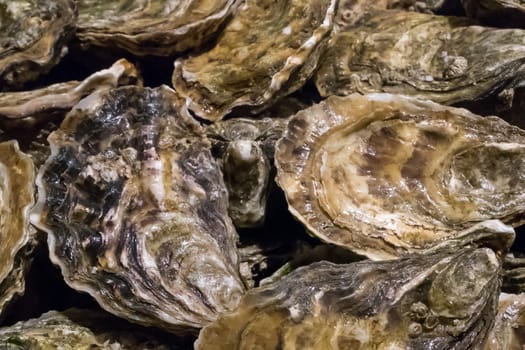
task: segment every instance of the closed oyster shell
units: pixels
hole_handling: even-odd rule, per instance
[[[7,86],[17,86],[34,79],[41,74],[46,72],[59,62],[61,58],[67,51],[66,44],[74,33],[75,8],[72,0],[0,0],[0,90],[5,90]]]
[[[124,59],[120,59],[109,68],[94,73],[82,81],[73,81],[55,84],[42,88],[29,91],[11,92],[0,93],[0,123],[10,127],[17,126],[30,126],[58,116],[64,115],[83,98],[96,90],[124,85],[133,84],[142,85],[141,78],[139,73],[134,65]]]
[[[111,47],[119,47],[137,55],[151,55],[168,56],[192,48],[199,47],[214,34],[236,6],[239,0],[187,0],[183,1],[151,0],[137,0],[130,2],[126,2],[99,0],[78,0],[79,13],[77,35],[81,42],[88,45]]]
[[[416,251],[427,251],[441,245],[461,245],[466,240],[488,239],[495,234],[502,250],[508,249],[513,239],[512,229],[492,220],[497,219],[516,226],[522,223],[525,206],[525,194],[520,190],[525,184],[525,132],[496,117],[480,117],[465,110],[398,95],[383,94],[355,95],[344,97],[332,96],[319,104],[298,113],[290,120],[287,130],[276,146],[277,182],[285,192],[290,211],[315,235],[328,242],[343,246],[374,259],[390,258]]]
[[[411,12],[389,11],[381,11],[353,27],[335,34],[332,39],[315,78],[317,88],[322,96],[337,95],[346,95],[356,92],[362,93],[381,92],[405,94],[446,104],[482,99],[518,85],[522,82],[523,63],[525,56],[525,32],[521,30],[498,29],[475,26],[466,18],[436,16]]]
[[[97,92],[82,100],[68,115],[59,129],[50,135],[51,155],[38,174],[39,201],[31,221],[47,233],[51,260],[60,267],[66,281],[72,288],[90,293],[103,308],[123,318],[146,325],[153,325],[179,333],[195,329],[215,319],[218,313],[234,308],[244,290],[238,271],[238,260],[235,246],[237,238],[235,230],[227,214],[228,198],[220,171],[209,150],[210,145],[201,128],[183,108],[179,108],[176,93],[165,86],[154,89],[129,86]]]
[[[34,202],[34,168],[33,163],[29,157],[20,151],[16,141],[0,142],[0,266],[0,313],[15,295],[23,293],[25,284],[24,275],[30,263],[31,259],[28,255],[32,248],[34,242],[33,231],[29,224],[29,212]]]
[[[525,28],[525,3],[521,0],[460,0],[463,6],[467,15],[470,17],[478,19],[488,24],[506,27],[510,27]]]
[[[50,350],[58,349],[65,350],[97,349],[104,350],[155,350],[182,349],[172,337],[161,336],[157,332],[136,327],[100,311],[76,309],[70,309],[61,312],[55,311],[48,312],[35,319],[19,322],[14,325],[0,329],[0,348],[16,350],[27,349]]]
[[[265,118],[256,120],[244,118],[234,118],[208,125],[206,132],[212,143],[214,154],[218,157],[224,176],[225,183],[229,194],[229,213],[237,227],[255,227],[265,219],[266,204],[269,191],[270,173],[273,166],[273,158],[275,142],[281,137],[287,123],[288,119],[279,119]]]
[[[214,47],[209,51],[196,56],[176,60],[172,81],[177,92],[186,99],[186,103],[192,111],[202,118],[213,121],[220,120],[235,107],[241,107],[257,111],[266,108],[279,98],[298,90],[313,73],[320,55],[332,26],[336,7],[336,1],[303,0],[279,1],[262,0],[245,2],[233,19],[226,27]]]
[[[442,252],[425,256],[418,256],[386,262],[373,262],[367,261],[344,265],[321,262],[299,268],[277,282],[248,292],[235,312],[224,315],[202,330],[196,343],[195,349],[217,350],[222,349],[342,349],[480,349],[493,323],[498,301],[500,263],[492,250],[484,248],[475,250],[469,249],[452,253]]]
[[[520,295],[502,293],[499,298],[498,312],[495,318],[495,323],[488,336],[488,338],[483,349],[488,350],[522,350],[525,343],[525,294],[518,294]]]

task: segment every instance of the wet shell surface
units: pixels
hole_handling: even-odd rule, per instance
[[[191,331],[215,319],[220,312],[233,309],[245,289],[239,277],[235,230],[227,214],[228,204],[227,193],[219,168],[210,154],[210,145],[199,125],[180,107],[174,91],[164,86],[154,89],[129,86],[96,92],[80,102],[68,115],[59,129],[50,135],[51,155],[38,174],[39,201],[31,219],[34,224],[48,233],[48,242],[52,261],[60,267],[66,281],[72,288],[89,293],[107,310],[123,318],[146,325],[153,325],[176,332]]]

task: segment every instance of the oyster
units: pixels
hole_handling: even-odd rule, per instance
[[[193,0],[177,1],[155,0],[151,1],[141,0],[129,2],[98,0],[78,0],[78,6],[79,10],[77,35],[80,41],[86,45],[110,47],[119,47],[137,55],[155,55],[166,56],[192,48],[200,46],[214,34],[236,6],[237,0]]]
[[[198,123],[180,106],[174,91],[165,86],[154,89],[129,86],[96,92],[84,99],[69,113],[59,129],[50,135],[51,155],[39,172],[37,179],[39,199],[31,221],[47,233],[51,260],[60,267],[66,281],[71,287],[91,294],[103,308],[123,318],[146,325],[154,325],[177,333],[195,329],[215,319],[218,313],[234,308],[244,291],[238,270],[238,260],[235,246],[237,235],[227,212],[228,202],[226,189],[220,171],[209,150],[210,145]]]
[[[523,63],[525,56],[525,31],[519,30],[486,28],[472,25],[469,20],[456,17],[435,16],[412,12],[390,11],[381,11],[350,28],[334,35],[315,77],[316,85],[322,96],[377,92],[400,93],[447,104],[483,99],[518,86],[523,82]]]
[[[46,72],[59,62],[61,58],[67,51],[66,44],[74,32],[74,23],[76,19],[72,0],[0,0],[0,90],[5,90],[6,86],[17,86],[34,79],[39,75]]]
[[[221,316],[217,321],[203,328],[195,345],[195,349],[303,349],[477,349],[482,345],[492,324],[496,311],[499,292],[499,280],[500,264],[496,255],[489,248],[469,249],[457,252],[444,252],[383,262],[373,262],[367,261],[344,265],[321,262],[299,268],[277,282],[248,292],[235,312]]]
[[[0,349],[12,350],[27,349],[52,350],[56,349],[67,350],[91,349],[110,350],[134,350],[138,349],[145,350],[155,350],[182,349],[172,337],[160,336],[158,332],[150,331],[134,326],[105,313],[91,310],[70,309],[62,312],[53,311],[47,312],[38,318],[18,323],[9,327],[0,329]]]
[[[525,209],[525,194],[520,190],[525,184],[525,132],[496,117],[480,117],[465,110],[398,95],[383,94],[355,95],[344,97],[332,96],[319,104],[298,113],[290,120],[287,130],[276,146],[277,182],[284,191],[291,211],[315,235],[328,242],[339,245],[374,259],[393,258],[410,252],[427,251],[443,245],[462,245],[465,239],[483,240],[504,232],[500,246],[508,248],[513,240],[511,230],[490,219],[499,219],[516,226],[522,223]]]
[[[237,227],[251,227],[256,226],[264,220],[266,204],[269,190],[270,173],[273,165],[274,144],[281,137],[287,123],[288,119],[277,119],[265,118],[256,120],[243,118],[234,118],[208,125],[206,132],[212,143],[214,154],[218,157],[224,176],[225,183],[229,194],[229,214]]]
[[[213,121],[220,120],[236,106],[257,111],[270,106],[274,101],[299,89],[312,74],[333,24],[336,1],[302,0],[280,1],[262,0],[244,2],[239,11],[220,36],[214,48],[200,55],[176,60],[172,81],[177,92],[184,97],[189,108],[202,118]]]
[[[54,84],[46,87],[30,91],[0,93],[0,123],[9,126],[24,126],[28,127],[51,118],[64,115],[84,97],[96,90],[123,85],[134,84],[141,85],[141,78],[135,66],[126,60],[122,59],[114,63],[111,67],[92,74],[81,82],[75,81]]]
[[[0,260],[0,313],[8,303],[12,300],[14,296],[22,294],[24,290],[24,275],[30,263],[30,258],[27,254],[31,251],[34,241],[34,233],[29,224],[29,211],[34,202],[34,168],[33,163],[29,157],[20,151],[16,141],[7,141],[0,143]]]
[[[499,298],[498,312],[495,318],[495,323],[490,332],[484,348],[486,350],[522,350],[525,343],[525,294],[515,295],[502,293]]]
[[[522,0],[460,0],[463,6],[467,15],[474,18],[479,19],[484,22],[493,25],[508,27],[525,27],[525,2]]]

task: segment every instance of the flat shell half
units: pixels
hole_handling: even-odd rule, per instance
[[[441,253],[382,262],[362,262],[338,265],[326,262],[315,263],[295,270],[281,280],[250,291],[246,294],[236,311],[223,316],[202,330],[196,343],[196,350],[252,350],[294,349],[309,350],[327,349],[338,350],[447,349],[480,349],[493,323],[498,301],[500,263],[492,250],[485,248],[476,250],[468,249],[453,253]]]
[[[34,224],[47,232],[51,260],[60,267],[67,283],[75,289],[88,292],[107,310],[123,318],[146,325],[153,325],[176,332],[194,330],[216,318],[219,313],[234,308],[244,290],[238,271],[238,260],[235,247],[237,238],[233,225],[227,214],[228,198],[220,170],[209,152],[210,145],[201,128],[183,108],[179,108],[175,92],[165,86],[154,89],[129,86],[96,92],[81,101],[68,115],[59,129],[50,135],[51,155],[38,174],[39,202],[32,219]]]
[[[83,44],[109,48],[118,47],[137,55],[155,55],[166,56],[192,48],[199,47],[214,34],[228,17],[238,1],[234,0],[184,0],[180,1],[158,0],[112,1],[102,0],[78,0],[78,7],[79,16],[77,36]]]
[[[313,73],[325,42],[332,27],[336,6],[336,0],[323,1],[317,0],[264,0],[244,2],[232,20],[225,28],[214,47],[209,51],[196,56],[177,60],[172,80],[176,91],[185,98],[190,109],[201,117],[213,121],[221,119],[235,107],[243,106],[252,110],[261,110],[269,106],[277,99],[298,90]]]
[[[290,120],[287,130],[276,146],[277,182],[284,191],[291,211],[315,235],[326,241],[343,246],[376,259],[398,256],[413,251],[424,251],[443,244],[458,244],[473,234],[505,232],[513,231],[490,219],[499,219],[516,226],[523,222],[525,207],[525,194],[521,189],[525,184],[525,132],[496,117],[481,117],[462,109],[444,106],[399,95],[381,94],[359,95],[355,94],[345,97],[332,96],[319,104],[298,113]]]

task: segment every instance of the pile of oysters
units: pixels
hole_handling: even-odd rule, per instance
[[[525,6],[523,0],[133,0],[0,0],[0,349],[183,349],[216,350],[477,349],[514,350],[525,348],[525,238],[520,236],[525,219]]]

